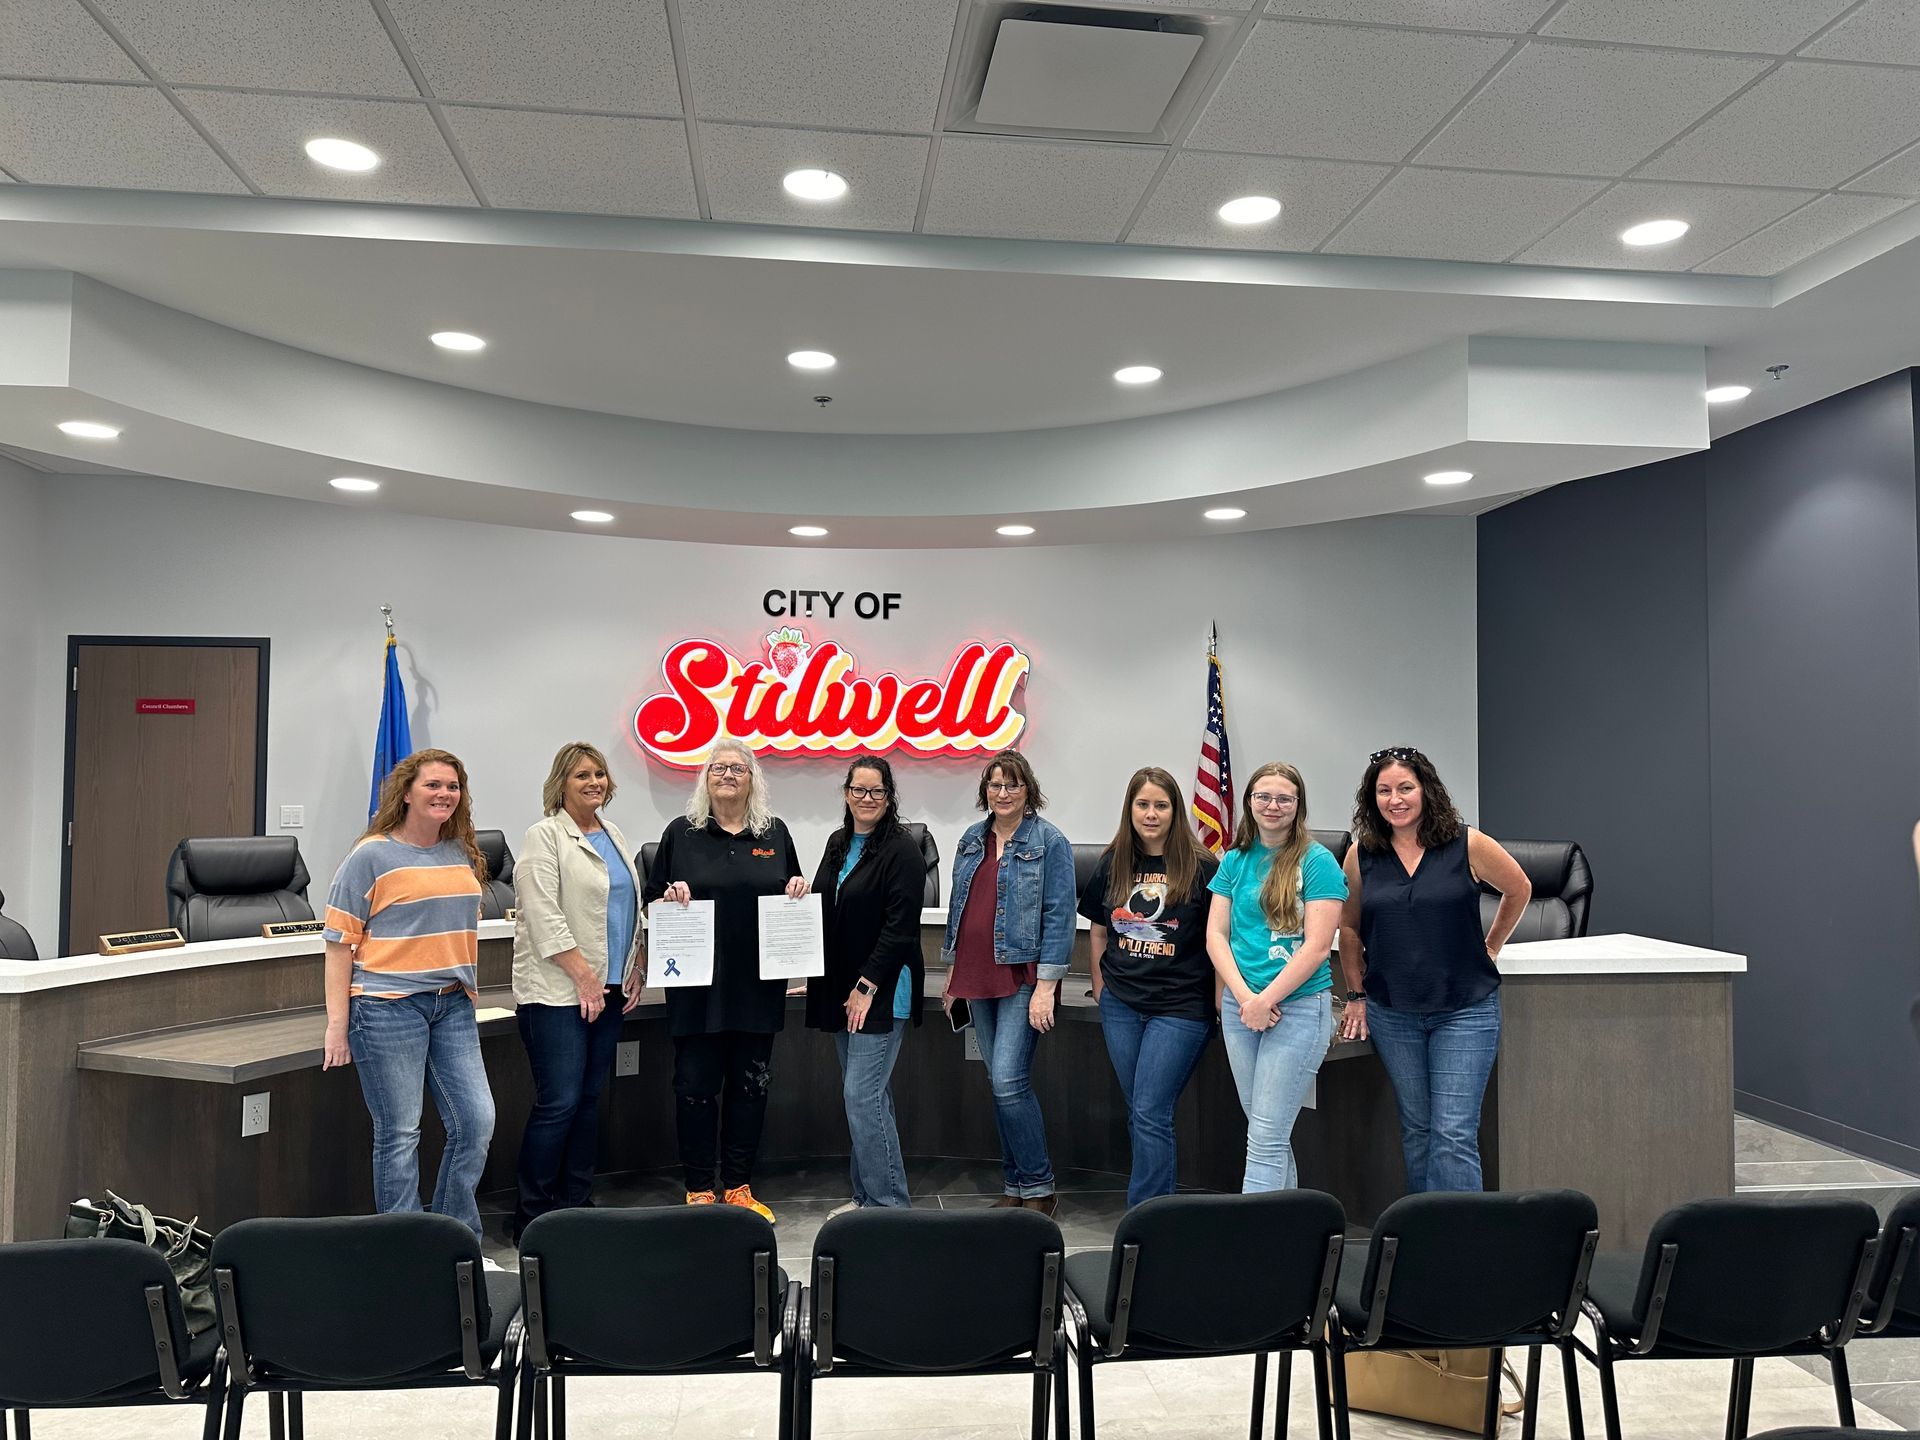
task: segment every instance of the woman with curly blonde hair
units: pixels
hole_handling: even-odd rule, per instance
[[[475,1012],[481,886],[487,869],[474,835],[466,771],[456,755],[425,748],[403,759],[387,777],[368,829],[339,867],[328,897],[324,930],[326,1025],[322,1069],[355,1063],[374,1126],[373,1171],[377,1211],[420,1211],[418,1148],[423,1083],[431,1091],[448,1136],[430,1209],[456,1217],[481,1234],[475,1191],[483,1170],[494,1123],[494,1107],[481,1057]]]

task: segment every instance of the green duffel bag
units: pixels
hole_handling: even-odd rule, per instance
[[[211,1235],[197,1225],[197,1218],[185,1222],[156,1214],[107,1190],[104,1201],[77,1200],[70,1205],[65,1230],[66,1238],[116,1238],[134,1240],[162,1253],[177,1282],[188,1332],[194,1336],[216,1325],[210,1256]]]

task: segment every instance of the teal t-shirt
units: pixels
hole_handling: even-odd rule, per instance
[[[1271,983],[1302,943],[1305,931],[1282,932],[1270,929],[1259,897],[1276,853],[1261,846],[1249,851],[1228,850],[1208,888],[1231,901],[1229,936],[1232,950],[1243,980],[1257,993]],[[1301,903],[1318,900],[1345,901],[1348,891],[1344,874],[1329,850],[1317,842],[1310,843],[1302,862]],[[1330,962],[1324,961],[1292,994],[1305,997],[1332,989]]]

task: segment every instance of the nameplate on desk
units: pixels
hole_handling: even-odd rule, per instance
[[[98,953],[103,956],[114,956],[184,946],[184,938],[177,928],[153,929],[102,935],[98,937]]]
[[[294,922],[274,922],[261,925],[262,938],[276,938],[320,933],[324,928],[324,922],[319,920]]]

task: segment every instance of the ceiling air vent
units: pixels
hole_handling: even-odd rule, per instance
[[[981,0],[963,18],[943,126],[948,131],[1164,144],[1186,119],[1243,16],[1193,11],[1178,13]]]

